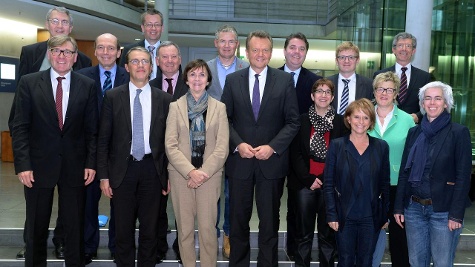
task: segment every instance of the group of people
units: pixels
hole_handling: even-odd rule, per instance
[[[380,266],[386,243],[385,228],[389,230],[391,260],[395,266],[429,266],[432,259],[435,266],[452,266],[466,206],[470,204],[468,197],[471,168],[470,134],[467,127],[451,122],[450,112],[454,104],[451,86],[440,82],[430,82],[430,74],[410,65],[418,43],[410,33],[399,33],[393,39],[394,66],[376,73],[373,80],[356,74],[360,51],[354,43],[344,42],[337,47],[335,57],[338,73],[327,78],[320,77],[303,67],[309,45],[304,33],[294,33],[287,37],[284,46],[285,65],[278,69],[268,66],[273,51],[273,40],[269,33],[259,30],[249,33],[246,39],[246,62],[235,56],[239,43],[237,30],[228,24],[217,29],[214,42],[218,55],[210,61],[192,60],[182,70],[180,49],[175,42],[160,40],[164,16],[153,8],[143,13],[141,27],[145,39],[122,50],[116,37],[108,32],[98,36],[94,43],[97,66],[78,50],[76,41],[68,36],[74,24],[68,9],[57,7],[50,10],[45,19],[51,36],[48,41],[24,47],[20,59],[20,77],[9,121],[13,142],[15,170],[26,191],[25,248],[18,254],[25,257],[25,266],[45,266],[49,221],[51,216],[54,188],[58,187],[59,205],[54,241],[56,257],[65,259],[66,266],[84,266],[96,258],[99,241],[98,204],[101,193],[111,199],[111,219],[109,223],[109,250],[117,266],[153,266],[163,261],[168,248],[166,202],[170,194],[176,219],[177,237],[173,247],[184,266],[196,266],[195,225],[197,221],[201,266],[216,266],[218,248],[221,186],[224,181],[223,255],[229,258],[229,266],[250,266],[250,221],[255,198],[259,220],[258,266],[278,266],[277,253],[280,204],[287,178],[287,253],[297,266],[310,266],[313,237],[317,220],[319,260],[321,266],[350,266]],[[135,237],[137,220],[139,232],[137,255]]]

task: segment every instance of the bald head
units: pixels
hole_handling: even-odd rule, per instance
[[[94,53],[98,60],[100,65],[105,69],[109,70],[116,65],[116,61],[120,56],[121,52],[120,49],[120,45],[117,38],[113,35],[109,33],[100,34],[96,39],[94,44],[95,48],[95,52]]]

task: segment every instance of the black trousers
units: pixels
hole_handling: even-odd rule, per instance
[[[317,222],[317,231],[319,258],[320,266],[334,266],[334,262],[337,251],[336,247],[335,232],[327,225],[323,192],[321,189],[311,190],[307,188],[303,188],[298,190],[288,188],[289,196],[292,195],[294,200],[294,206],[290,207],[294,210],[295,215],[294,219],[296,228],[295,237],[296,250],[295,251],[295,260],[296,266],[310,266],[311,257],[311,253],[315,228],[315,222]]]
[[[400,227],[396,222],[393,216],[389,216],[390,221],[388,226],[389,238],[389,249],[391,257],[392,266],[403,267],[410,267],[409,261],[406,232],[405,229]],[[397,186],[390,185],[390,201],[389,214],[393,214],[395,197],[396,196]]]
[[[135,267],[135,226],[137,217],[139,221],[139,232],[137,262],[137,267],[155,267],[156,261],[158,242],[158,227],[159,213],[162,196],[162,187],[152,158],[147,158],[141,161],[129,161],[127,172],[120,186],[113,189],[113,203],[115,210],[116,242],[116,250],[115,255],[117,267]]]

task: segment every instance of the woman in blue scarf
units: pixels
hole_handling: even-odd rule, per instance
[[[216,266],[218,245],[216,235],[215,225],[217,218],[216,204],[220,195],[223,169],[229,151],[229,129],[226,111],[224,104],[208,96],[207,89],[212,79],[210,70],[205,61],[198,59],[188,63],[184,71],[184,76],[186,83],[189,87],[189,91],[175,102],[171,103],[166,127],[165,144],[166,152],[169,162],[168,169],[174,213],[176,218],[179,248],[184,267],[196,266],[196,258],[194,234],[195,230],[195,217],[198,223],[201,266]]]
[[[431,82],[420,89],[419,96],[421,111],[424,115],[421,124],[409,130],[404,149],[399,175],[396,198],[394,208],[394,216],[398,224],[406,229],[410,266],[429,267],[432,259],[434,266],[452,266],[459,237],[462,230],[465,208],[471,204],[468,196],[472,166],[471,157],[471,142],[468,127],[452,122],[450,112],[454,104],[452,89],[449,85],[439,82]]]

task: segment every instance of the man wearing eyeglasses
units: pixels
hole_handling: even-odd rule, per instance
[[[372,80],[366,77],[356,74],[356,68],[359,62],[359,48],[351,42],[344,42],[337,46],[335,62],[340,72],[327,78],[335,84],[335,97],[331,105],[338,114],[344,115],[345,111],[349,104],[355,100],[362,98],[373,99],[373,95]]]
[[[377,75],[389,71],[395,72],[401,80],[401,84],[397,99],[398,108],[410,114],[413,118],[415,123],[419,123],[422,118],[422,113],[420,112],[419,99],[418,97],[419,89],[431,81],[430,74],[425,71],[411,65],[412,58],[416,51],[417,42],[416,37],[409,33],[405,32],[400,32],[393,38],[392,47],[392,51],[396,58],[396,63],[392,66],[375,72],[373,78]]]
[[[66,266],[84,266],[83,228],[84,224],[84,196],[85,186],[91,183],[95,176],[98,115],[96,93],[93,80],[70,70],[77,58],[77,44],[73,38],[60,34],[49,39],[47,57],[52,68],[20,77],[15,99],[15,115],[13,121],[13,135],[12,133],[15,171],[25,190],[26,208],[26,249],[25,266],[46,266],[48,229],[52,210],[54,191],[58,186],[58,213],[63,225],[64,257]]]
[[[19,69],[18,79],[27,74],[45,70],[51,67],[47,52],[47,41],[46,41],[24,46],[23,46],[21,51]],[[45,26],[48,30],[51,37],[62,35],[69,35],[73,28],[73,19],[68,10],[63,7],[54,7],[47,12]],[[56,226],[54,233],[53,242],[55,246],[55,254],[58,259],[64,259],[64,249],[62,229],[61,219],[59,217],[56,222]],[[91,66],[91,61],[89,57],[77,50],[77,59],[72,66],[72,69],[77,70]],[[8,123],[9,125],[10,133],[12,133],[12,123],[15,112],[15,107],[13,104],[12,106]],[[25,246],[17,254],[17,259],[23,259],[25,254]],[[24,240],[26,244],[25,233],[24,235]],[[14,98],[13,103],[16,102]]]
[[[129,75],[125,68],[121,67],[116,64],[116,60],[120,57],[121,52],[119,43],[117,37],[109,33],[104,33],[96,38],[94,45],[94,53],[98,60],[98,65],[82,69],[77,72],[86,76],[94,80],[95,84],[98,103],[98,110],[100,111],[103,100],[103,96],[106,91],[118,86],[129,82]],[[99,180],[95,179],[91,184],[86,187],[85,216],[84,241],[85,249],[85,263],[88,264],[97,257],[97,251],[99,243],[98,203],[99,204],[101,193]],[[111,200],[110,207],[111,205],[109,225],[109,239],[108,246],[111,253],[111,258],[115,259],[115,230],[114,209]]]
[[[157,253],[159,212],[162,199],[161,195],[169,194],[167,163],[165,152],[165,129],[169,106],[173,96],[165,92],[149,85],[149,77],[151,70],[152,57],[146,48],[138,46],[130,49],[125,57],[127,61],[125,67],[130,76],[130,83],[106,91],[102,107],[98,140],[97,167],[101,190],[104,195],[112,199],[115,211],[116,233],[116,250],[115,257],[117,266],[135,266],[135,221],[139,219],[139,240],[137,258],[137,266],[148,267],[155,266]]]
[[[124,47],[121,59],[119,65],[123,67],[125,63],[127,64],[125,56],[131,48],[138,46],[145,47],[151,54],[154,59],[157,55],[157,51],[160,44],[160,40],[163,28],[163,14],[159,11],[155,9],[149,9],[141,14],[141,23],[142,21],[141,29],[145,39],[138,42]],[[152,64],[152,72],[150,75],[150,80],[155,79],[159,70],[156,64]]]

